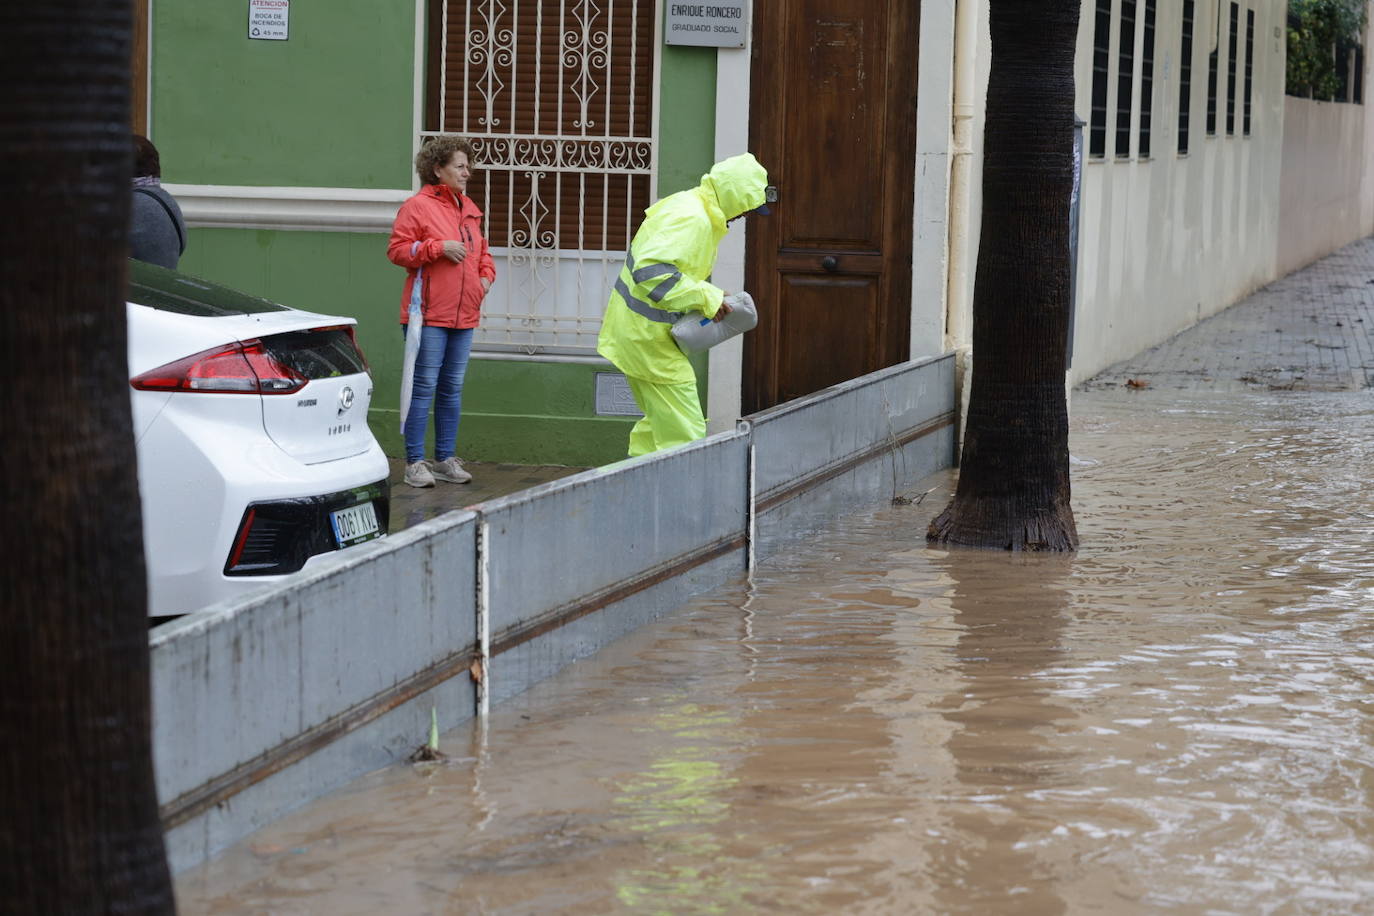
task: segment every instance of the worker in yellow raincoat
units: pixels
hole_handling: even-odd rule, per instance
[[[647,208],[644,222],[636,233],[609,300],[598,339],[598,352],[623,372],[644,417],[634,425],[629,438],[629,456],[638,456],[704,438],[706,427],[692,367],[671,336],[672,324],[686,312],[697,312],[717,322],[731,311],[723,290],[708,281],[729,221],[751,212],[768,213],[767,198],[776,198],[764,168],[747,152],[718,162],[695,188],[670,195]]]

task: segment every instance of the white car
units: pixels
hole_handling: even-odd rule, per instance
[[[307,313],[144,262],[129,260],[128,357],[151,617],[166,617],[189,612],[301,570],[321,556],[385,535],[388,529],[389,463],[366,423],[373,386],[365,358],[354,338],[354,319]]]

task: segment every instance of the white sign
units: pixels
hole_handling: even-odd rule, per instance
[[[287,40],[288,32],[290,0],[249,0],[248,38],[253,39],[276,40]]]
[[[714,2],[676,2],[668,0],[665,38],[666,44],[734,48],[744,48],[747,36],[747,4],[743,2],[726,3]]]

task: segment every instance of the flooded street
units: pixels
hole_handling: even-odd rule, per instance
[[[182,913],[727,913],[757,910],[817,913],[1345,913],[1374,911],[1374,393],[1364,392],[1113,390],[1074,392],[1071,447],[1080,553],[1066,557],[927,549],[924,527],[950,496],[953,472],[927,480],[925,501],[857,514],[767,562],[755,577],[705,596],[441,740],[449,765],[400,765],[374,774],[270,826],[177,883]]]

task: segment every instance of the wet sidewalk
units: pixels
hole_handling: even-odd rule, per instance
[[[1090,389],[1119,387],[1224,391],[1289,390],[1326,391],[1360,390],[1374,384],[1374,236],[1354,243],[1263,288],[1228,309],[1131,358],[1108,368],[1082,387]]]
[[[438,482],[432,488],[412,488],[403,482],[404,462],[398,458],[391,458],[391,488],[390,531],[394,533],[450,511],[460,509],[529,488],[579,472],[585,468],[550,465],[524,465],[488,462],[464,462],[464,466],[473,476],[472,482],[460,485]]]

